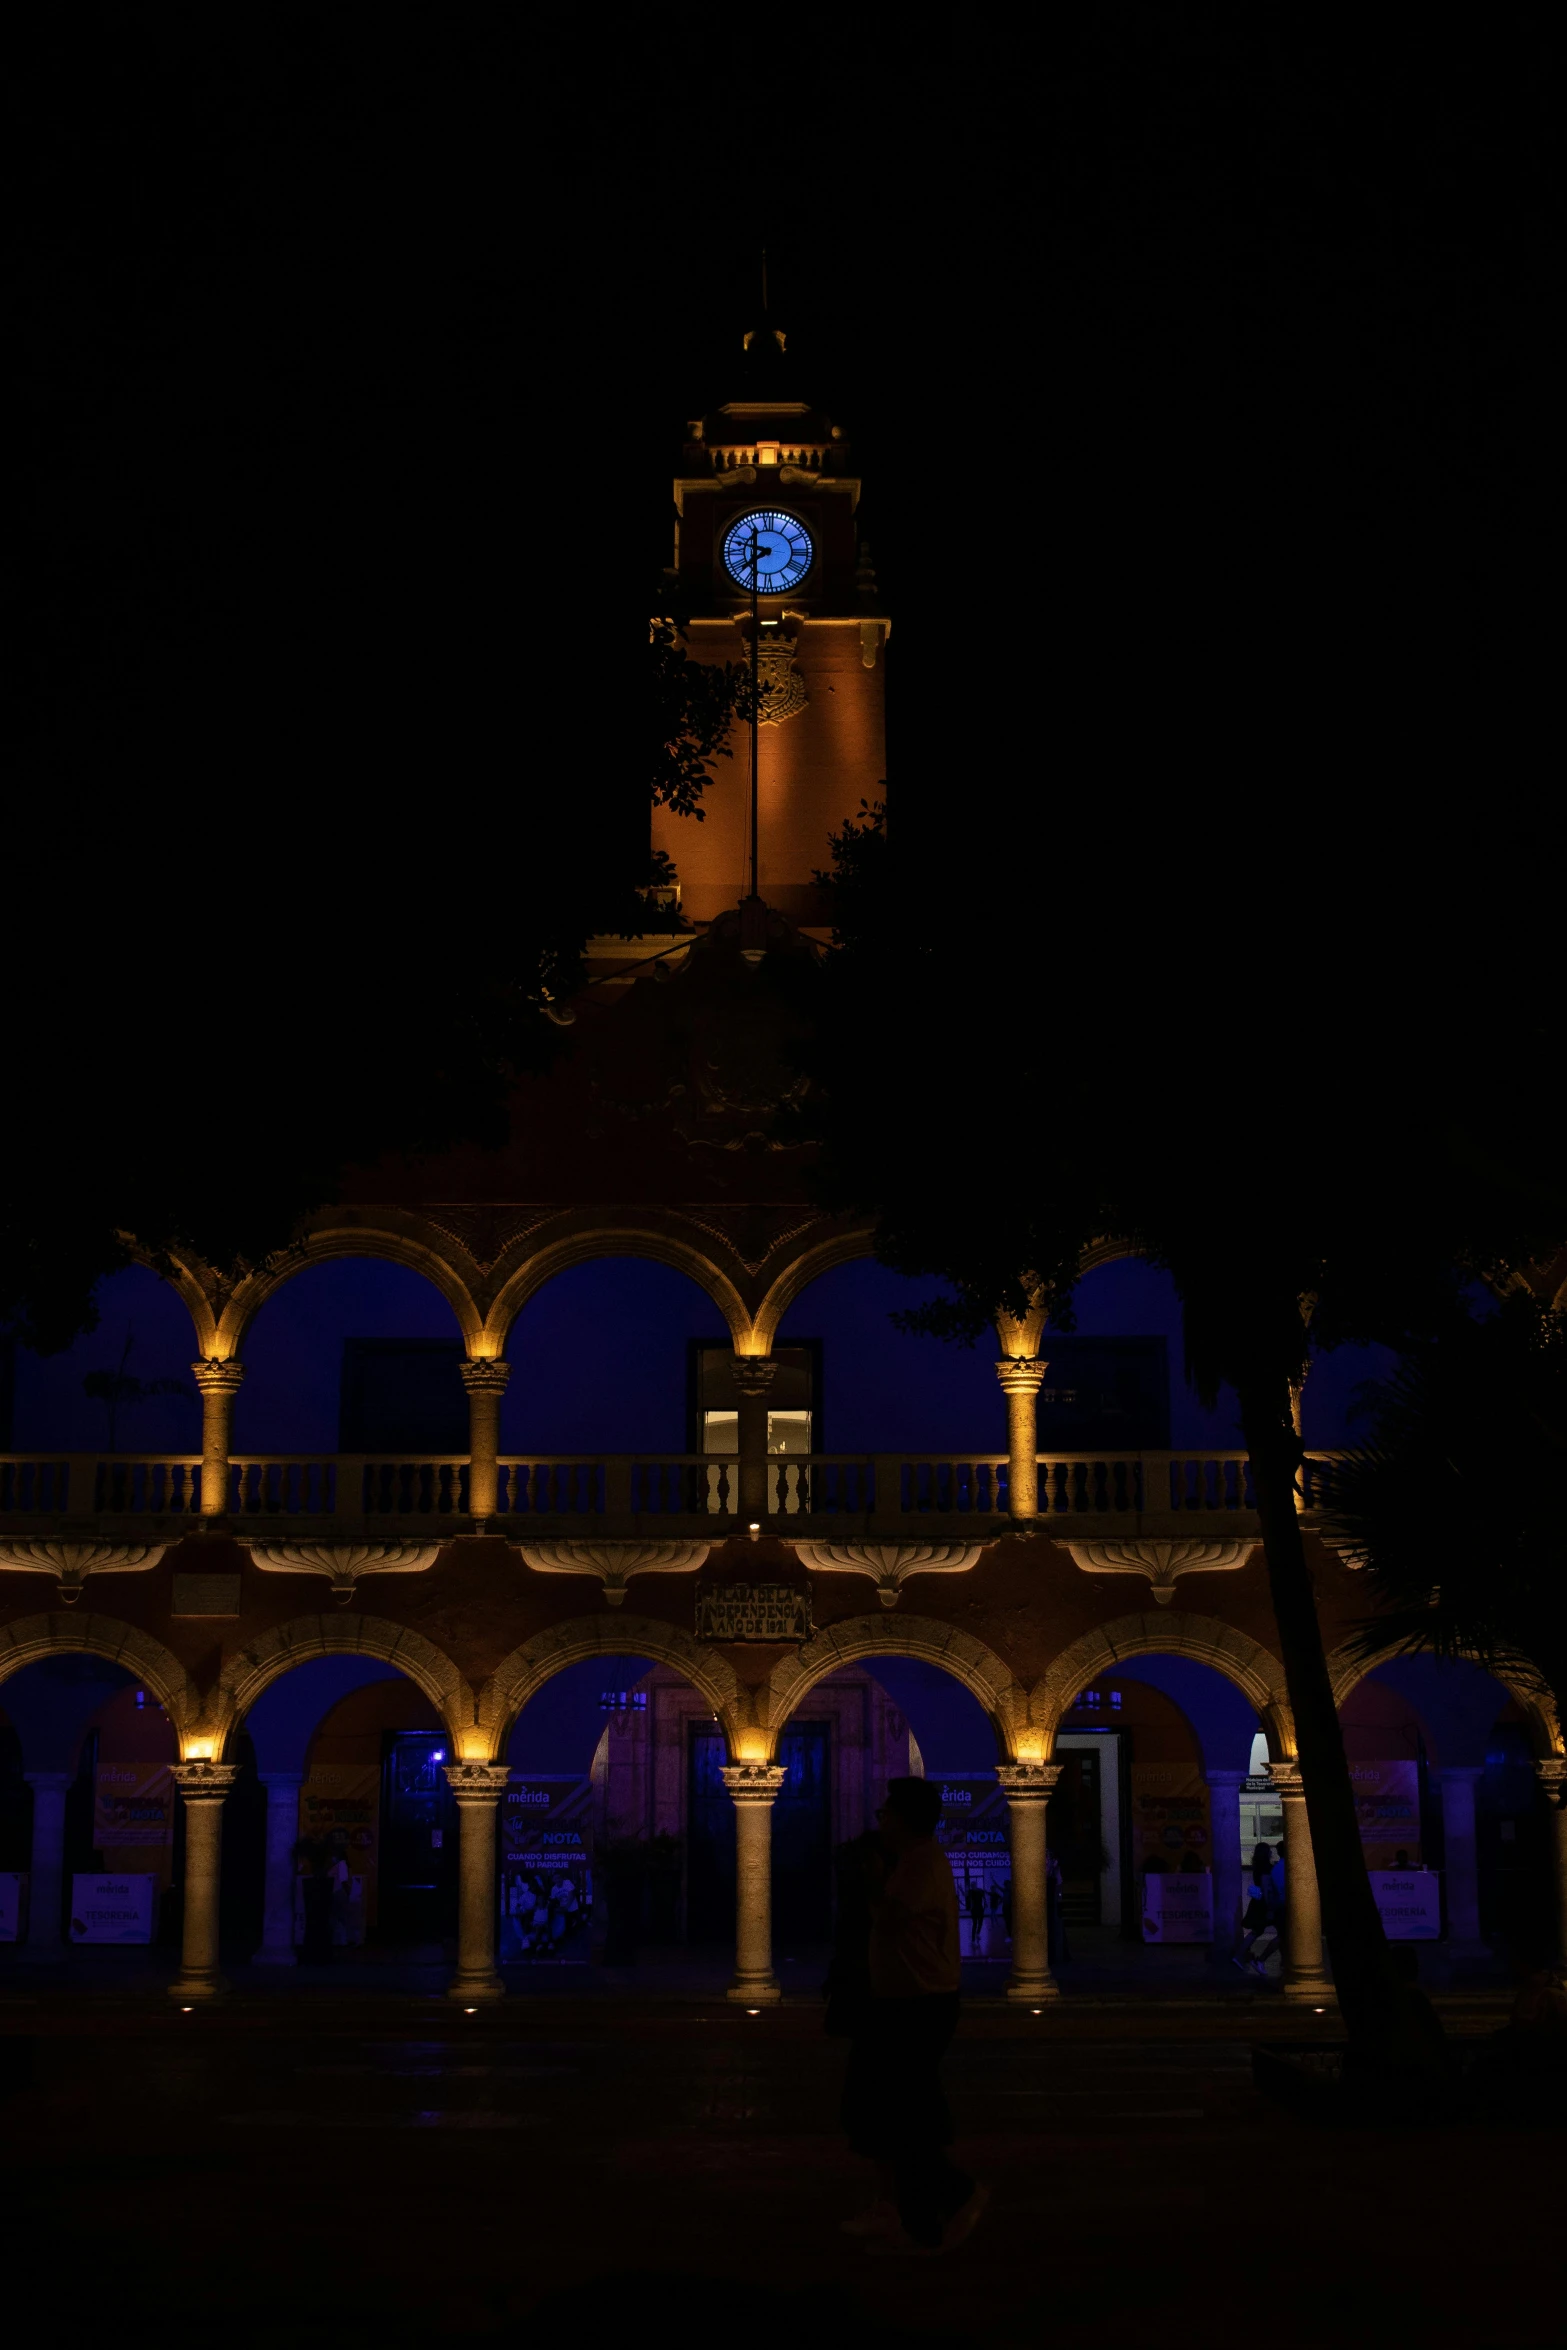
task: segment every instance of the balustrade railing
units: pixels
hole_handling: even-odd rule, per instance
[[[767,1462],[767,1515],[779,1519],[996,1520],[1009,1510],[1008,1459],[1004,1453],[948,1455],[927,1453],[772,1455]],[[468,1456],[233,1455],[225,1509],[232,1518],[365,1521],[468,1516]],[[638,1519],[735,1518],[740,1509],[737,1455],[501,1456],[497,1509],[503,1518]],[[1254,1512],[1257,1498],[1244,1452],[1039,1454],[1038,1513],[1042,1520],[1244,1515]],[[191,1517],[201,1512],[201,1463],[199,1455],[0,1454],[0,1520]],[[1302,1508],[1321,1509],[1329,1497],[1333,1455],[1308,1456],[1299,1481]]]

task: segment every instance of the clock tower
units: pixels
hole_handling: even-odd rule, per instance
[[[681,475],[674,481],[674,571],[688,618],[691,657],[721,662],[753,657],[753,620],[761,704],[757,742],[758,887],[767,903],[796,923],[809,924],[822,912],[811,872],[829,861],[828,836],[884,789],[884,646],[890,631],[856,518],[860,489],[843,429],[789,390],[784,334],[766,325],[745,336],[745,394],[689,424]],[[735,906],[751,887],[751,733],[736,727],[731,758],[716,764],[701,826],[657,810],[652,840],[676,862],[686,917],[703,924]]]

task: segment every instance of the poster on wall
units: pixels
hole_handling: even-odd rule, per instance
[[[1194,1855],[1205,1869],[1210,1861],[1209,1795],[1199,1763],[1195,1760],[1131,1764],[1133,1868],[1141,1875],[1152,1860],[1171,1872],[1180,1869],[1187,1855]]]
[[[378,1764],[315,1765],[301,1784],[299,1798],[299,1832],[302,1840],[330,1845],[339,1857],[332,1913],[333,1947],[357,1947],[364,1943],[367,1924],[374,1922],[381,1772]],[[296,1885],[296,1940],[303,1937],[303,1897],[302,1884]]]
[[[1373,1872],[1418,1869],[1421,1863],[1419,1785],[1419,1765],[1413,1760],[1352,1761],[1350,1769],[1367,1869]]]
[[[27,1872],[0,1871],[0,1943],[21,1941],[25,1929],[26,1898],[28,1881]]]
[[[994,1773],[979,1775],[950,1775],[939,1781],[944,1811],[936,1833],[952,1868],[959,1903],[961,1952],[964,1957],[1005,1958],[1010,1947],[1008,1916],[1010,1904],[1011,1860],[1007,1803]]]
[[[142,1870],[151,1868],[161,1884],[168,1882],[173,1845],[174,1791],[169,1765],[140,1759],[122,1760],[100,1759],[95,1773],[93,1844],[108,1865],[132,1858]]]
[[[591,1780],[584,1777],[542,1774],[517,1775],[511,1780],[501,1809],[501,1958],[510,1961],[586,1961],[592,1906]]]
[[[1145,1944],[1208,1943],[1213,1940],[1213,1881],[1209,1870],[1163,1872],[1149,1868],[1143,1878],[1142,1934]]]
[[[1370,1880],[1387,1939],[1438,1939],[1441,1931],[1441,1908],[1438,1872],[1424,1869],[1370,1871]]]
[[[150,1873],[122,1874],[73,1874],[70,1927],[70,1941],[85,1944],[151,1944],[157,1926],[157,1877]]]

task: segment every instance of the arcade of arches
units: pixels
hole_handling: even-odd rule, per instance
[[[774,1941],[819,1946],[831,1926],[830,1851],[868,1822],[887,1775],[924,1767],[950,1788],[947,1834],[969,1908],[968,1956],[1023,2002],[1051,1998],[1098,1936],[1235,1951],[1251,1845],[1283,1845],[1287,1927],[1272,1969],[1286,1997],[1330,1999],[1300,1773],[1243,1456],[1203,1429],[1172,1445],[1166,1340],[1003,1329],[980,1429],[970,1388],[938,1410],[906,1383],[885,1409],[953,1424],[950,1442],[909,1445],[873,1416],[875,1363],[896,1345],[883,1311],[860,1310],[855,1366],[841,1378],[868,1233],[787,1196],[760,1203],[668,1204],[653,1150],[635,1208],[354,1205],[312,1219],[285,1262],[229,1287],[199,1265],[134,1276],[193,1328],[188,1438],[160,1450],[73,1434],[0,1455],[0,1935],[36,1952],[117,1929],[179,1945],[174,1996],[190,2004],[222,1989],[219,1954],[291,1962],[327,1911],[297,1872],[329,1874],[335,1944],[455,1953],[454,1998],[495,1998],[515,1965],[730,1936],[735,1999],[759,2005],[779,1996]],[[1339,1658],[1344,1720],[1386,1909],[1469,1959],[1567,1932],[1561,1735],[1529,1691],[1407,1657],[1364,1675]],[[311,1381],[267,1323],[292,1298],[294,1346],[326,1348],[336,1424],[291,1422],[292,1450],[234,1420],[250,1362],[296,1407]],[[1300,1501],[1330,1648],[1342,1649],[1364,1611],[1353,1577],[1316,1531],[1309,1461]],[[358,1293],[328,1347],[330,1280],[375,1260],[402,1289],[369,1337]],[[570,1348],[600,1432],[563,1413]],[[826,1448],[823,1407],[852,1432],[850,1449]],[[635,1282],[646,1316],[621,1352]],[[96,1875],[104,1917],[81,1915]]]

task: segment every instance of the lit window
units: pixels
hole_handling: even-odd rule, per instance
[[[1122,1706],[1122,1693],[1118,1690],[1113,1690],[1109,1693],[1111,1710],[1119,1710]]]

